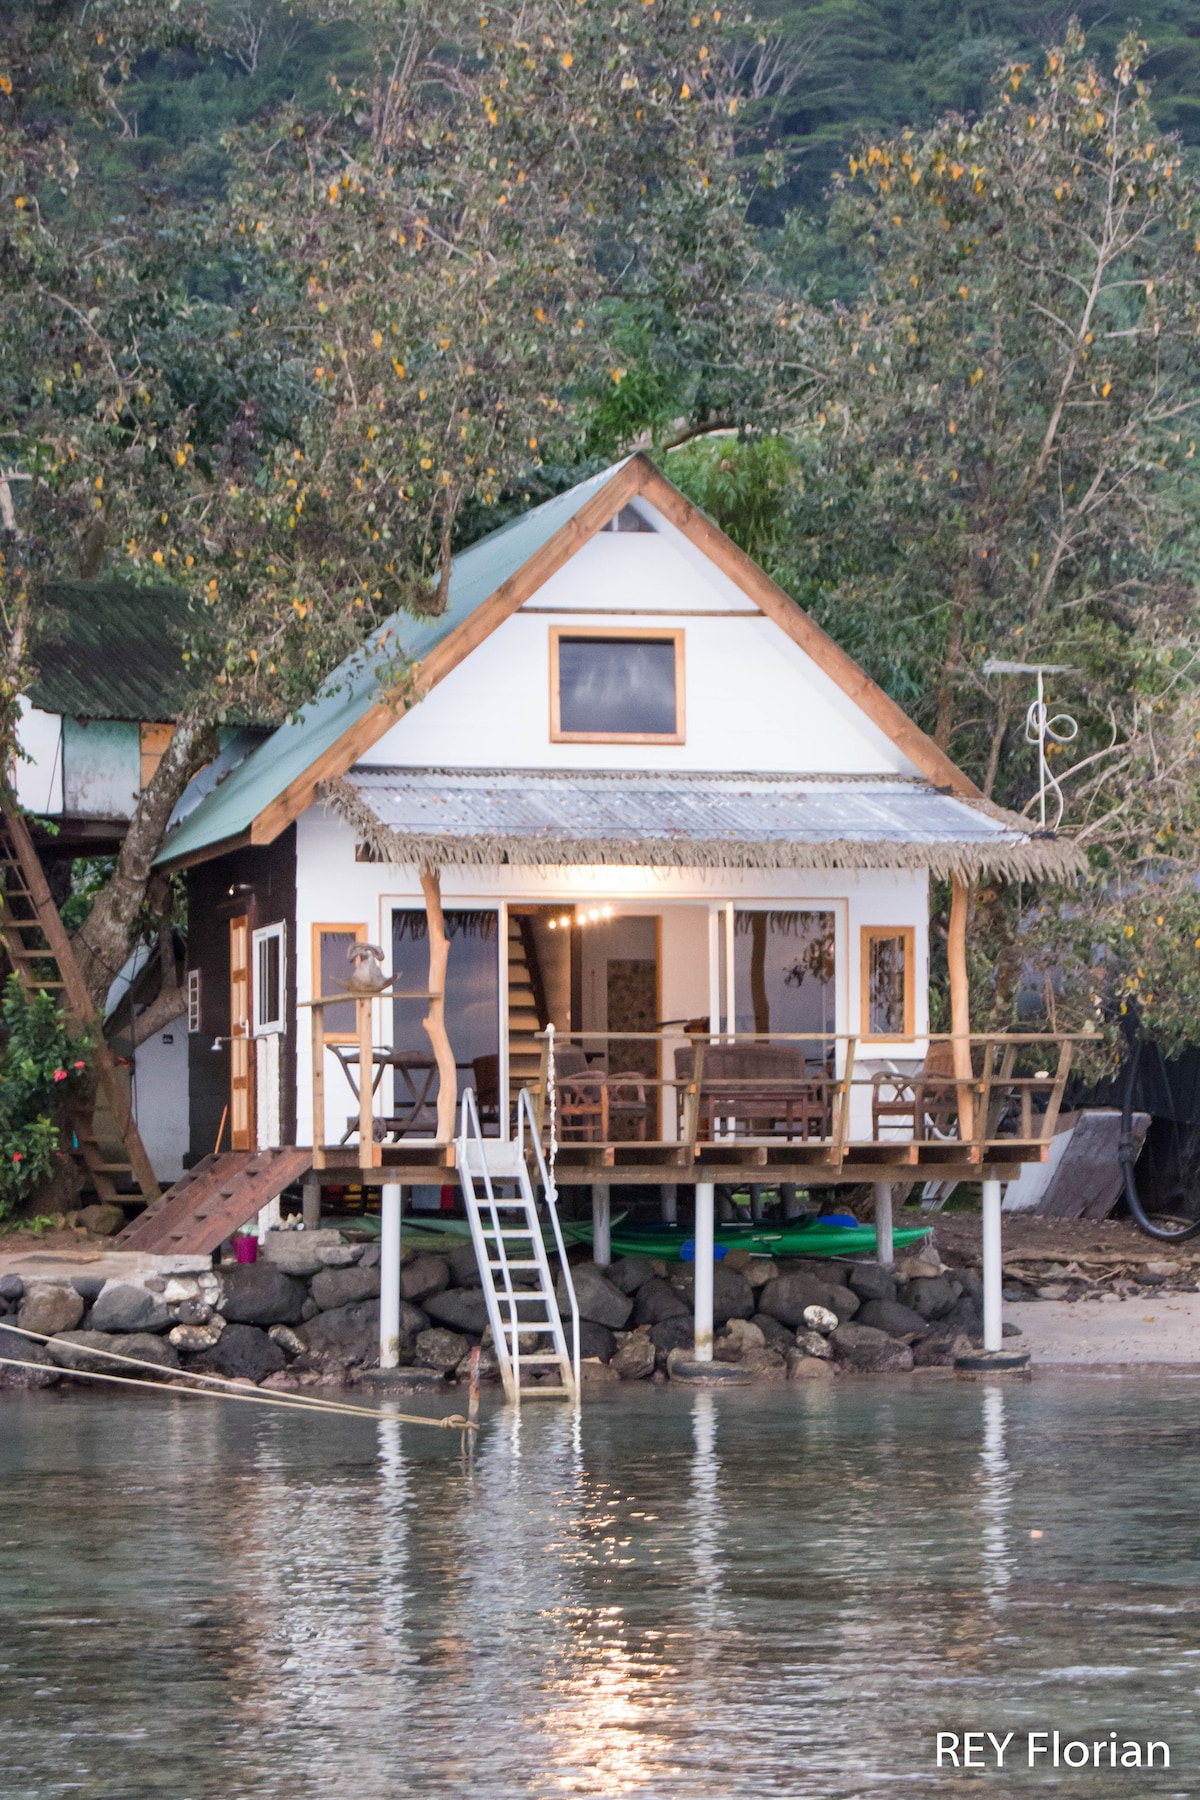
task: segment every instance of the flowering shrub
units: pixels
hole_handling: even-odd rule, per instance
[[[72,1040],[56,1003],[50,994],[26,995],[14,974],[8,977],[0,1003],[4,1040],[0,1053],[0,1220],[30,1195],[51,1175],[60,1139],[61,1104],[86,1074],[87,1063]]]

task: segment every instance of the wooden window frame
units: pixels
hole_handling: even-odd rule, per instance
[[[665,745],[683,745],[686,741],[684,630],[680,628],[657,628],[599,629],[593,626],[570,627],[552,626],[549,632],[550,679],[550,741],[556,743],[639,743]],[[672,643],[674,648],[675,708],[675,731],[671,733],[584,732],[564,731],[561,726],[559,659],[559,645],[564,638],[622,642],[645,639]]]
[[[199,1033],[201,1029],[201,970],[192,968],[187,974],[186,988],[187,1004],[187,1029],[189,1034]]]
[[[311,927],[312,962],[311,970],[314,998],[320,995],[319,983],[321,978],[321,934],[352,934],[355,942],[367,942],[367,925],[363,922],[325,922],[313,923]],[[357,1029],[346,1032],[323,1032],[324,1044],[358,1044]],[[349,1005],[354,1005],[353,995],[347,995],[346,1000]]]
[[[915,949],[915,926],[866,925],[860,928],[860,1041],[864,1043],[897,1043],[915,1039],[915,1004],[916,982]],[[870,1028],[870,956],[873,939],[903,939],[905,960],[904,1025],[901,1033],[873,1033]]]
[[[286,963],[287,931],[285,921],[277,921],[251,931],[252,996],[251,1019],[252,1035],[256,1037],[283,1033],[286,1029],[287,994]],[[279,939],[279,1009],[277,1017],[270,1021],[261,1021],[258,1016],[260,992],[259,973],[259,951],[262,944],[271,937]]]
[[[176,726],[172,723],[144,721],[139,724],[139,763],[140,785],[143,790],[148,786],[173,738]]]

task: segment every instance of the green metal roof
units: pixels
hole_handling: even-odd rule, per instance
[[[329,749],[379,700],[379,670],[396,665],[397,655],[409,661],[422,661],[560,530],[624,465],[618,463],[531,510],[469,547],[453,559],[446,611],[423,619],[399,612],[375,633],[368,645],[341,665],[323,691],[293,720],[280,727],[189,812],[169,835],[157,861],[172,861],[246,832],[258,815]]]
[[[185,700],[189,682],[181,651],[181,636],[189,620],[187,595],[167,586],[143,587],[115,580],[48,582],[39,592],[41,633],[32,656],[38,673],[27,692],[31,705],[49,712],[96,720],[168,721],[174,717]]]

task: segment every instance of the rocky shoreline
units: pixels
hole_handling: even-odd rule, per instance
[[[821,1379],[848,1372],[886,1373],[952,1365],[956,1354],[981,1343],[981,1281],[973,1269],[946,1267],[928,1244],[892,1269],[850,1260],[775,1259],[734,1250],[714,1267],[714,1365],[702,1372],[693,1361],[693,1266],[629,1256],[602,1270],[588,1261],[574,1265],[585,1383],[706,1378],[726,1384]],[[378,1367],[380,1246],[341,1242],[336,1231],[282,1232],[269,1235],[255,1264],[222,1263],[190,1273],[141,1274],[133,1279],[0,1276],[0,1355],[38,1365],[31,1370],[0,1366],[0,1389],[56,1385],[69,1368],[134,1373],[103,1355],[109,1351],[151,1362],[164,1372],[195,1372],[285,1389],[368,1382]],[[437,1385],[466,1381],[477,1346],[481,1381],[498,1381],[499,1373],[472,1247],[469,1242],[453,1249],[406,1249],[401,1272],[401,1380]],[[5,1329],[5,1322],[47,1337],[45,1346]],[[529,1385],[553,1378],[522,1370]]]

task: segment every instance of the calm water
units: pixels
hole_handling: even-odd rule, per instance
[[[1058,1728],[1070,1739],[1167,1739],[1170,1773],[1011,1771],[982,1778],[993,1796],[1059,1789],[1071,1796],[1200,1795],[1200,1381],[1039,1378],[1026,1386],[835,1384],[718,1396],[638,1388],[588,1401],[578,1430],[563,1409],[486,1414],[473,1469],[464,1468],[454,1440],[411,1428],[171,1399],[44,1394],[0,1400],[0,1795],[5,1800],[158,1800],[398,1800],[401,1796],[847,1799],[973,1793],[981,1777],[934,1769],[936,1730],[1017,1730]]]

